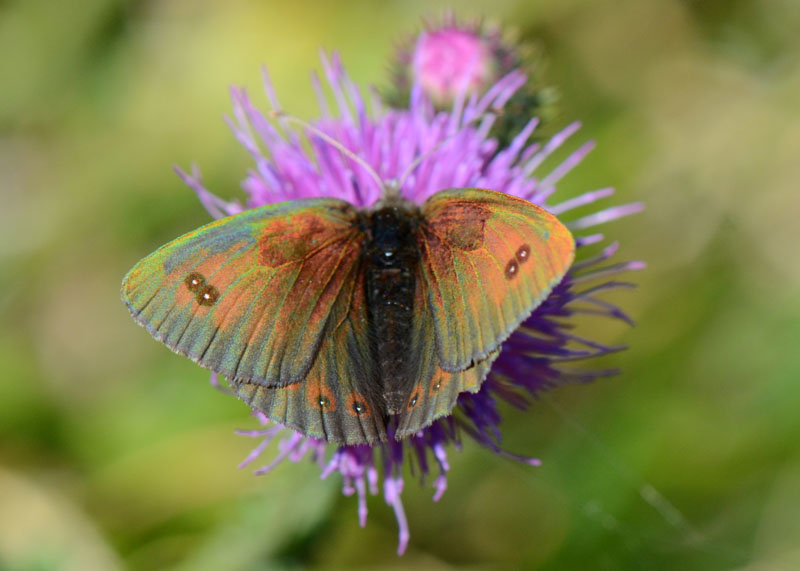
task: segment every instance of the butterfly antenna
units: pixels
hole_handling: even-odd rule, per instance
[[[276,110],[269,111],[269,116],[275,119],[279,118],[302,127],[328,143],[350,158],[365,169],[369,175],[373,178],[381,189],[385,191],[387,186],[374,169],[363,159],[348,149],[340,142],[325,133],[318,128],[303,120],[293,116],[289,115],[282,111]]]
[[[401,188],[405,181],[418,166],[426,159],[439,150],[445,145],[462,133],[463,129],[490,114],[478,114],[468,121],[464,122],[458,130],[435,145],[426,152],[418,156],[403,172],[399,179],[394,183],[399,190]]]

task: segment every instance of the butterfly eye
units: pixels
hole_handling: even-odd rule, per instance
[[[184,282],[188,289],[192,292],[197,292],[201,290],[205,284],[205,278],[200,274],[196,272],[192,272],[186,276]]]
[[[516,251],[516,259],[520,264],[525,262],[529,259],[530,255],[530,245],[524,244]]]
[[[514,258],[507,263],[505,270],[505,274],[506,278],[510,280],[514,278],[518,274],[519,268],[518,262]]]
[[[325,410],[330,408],[331,404],[330,400],[327,396],[323,395],[319,395],[317,400],[320,407],[320,408]]]
[[[365,413],[367,409],[365,404],[359,401],[354,401],[352,405],[352,409],[353,411],[356,415],[360,415]]]
[[[397,261],[396,251],[391,249],[385,249],[381,251],[378,259],[380,264],[390,267],[396,265]]]
[[[205,306],[209,306],[214,305],[219,298],[219,292],[216,287],[210,285],[206,285],[199,291],[196,297],[196,300],[199,305]]]

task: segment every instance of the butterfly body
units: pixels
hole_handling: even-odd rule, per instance
[[[367,383],[372,387],[380,387],[385,413],[389,415],[396,415],[402,412],[410,389],[413,385],[413,363],[409,362],[414,350],[411,337],[415,306],[416,274],[420,256],[416,238],[417,227],[420,223],[418,209],[399,203],[365,214],[368,221],[362,262],[364,268],[368,315],[368,326],[371,356],[376,366],[375,374],[377,378]]]
[[[408,436],[452,411],[459,393],[477,391],[488,374],[503,342],[564,276],[574,255],[574,242],[568,230],[553,216],[525,200],[488,190],[456,189],[437,193],[421,206],[390,196],[370,209],[360,211],[345,201],[325,198],[302,200],[258,208],[210,224],[173,241],[139,262],[124,279],[122,296],[136,320],[170,348],[225,376],[242,399],[274,420],[310,436],[345,444],[358,444]]]

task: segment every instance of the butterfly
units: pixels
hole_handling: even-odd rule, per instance
[[[460,392],[478,392],[506,340],[564,277],[574,258],[575,242],[568,229],[553,215],[524,199],[491,190],[467,188],[439,191],[420,206],[389,192],[371,208],[361,209],[336,198],[312,198],[264,206],[215,221],[170,242],[136,264],[123,280],[122,297],[136,321],[172,350],[225,377],[239,397],[272,420],[311,437],[347,445],[370,443],[413,435],[437,419],[451,413]]]

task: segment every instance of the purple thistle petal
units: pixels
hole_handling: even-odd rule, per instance
[[[579,284],[595,280],[602,277],[607,277],[621,273],[645,269],[646,265],[641,261],[629,261],[601,268],[597,268],[573,278],[573,284]]]
[[[235,202],[226,202],[210,192],[201,184],[201,176],[198,168],[194,164],[190,175],[175,165],[174,170],[184,182],[188,186],[194,190],[203,206],[204,206],[211,216],[218,219],[241,211],[243,209]]]
[[[587,192],[574,198],[549,207],[549,211],[553,214],[557,216],[565,212],[578,207],[590,204],[596,201],[613,195],[615,191],[610,187],[599,189],[599,190]]]
[[[263,439],[248,455],[239,465],[238,468],[242,469],[246,467],[258,458],[266,447],[271,443],[273,437],[269,437]],[[236,431],[236,434],[247,436],[259,436],[253,431],[247,432],[245,431]]]
[[[578,230],[583,229],[601,224],[640,212],[644,209],[643,203],[632,203],[625,205],[609,208],[581,218],[569,222],[564,224],[571,230]]]
[[[279,452],[271,462],[265,466],[256,470],[253,474],[260,475],[266,474],[271,471],[285,459],[290,457],[291,453],[304,437],[304,436],[298,433],[292,433],[288,438],[281,441],[279,447]]]
[[[320,57],[325,75],[329,85],[338,104],[339,112],[341,120],[346,124],[353,124],[353,119],[347,101],[342,88],[342,79],[345,75],[342,67],[338,64],[338,58],[329,58],[325,52],[321,50]]]
[[[393,508],[399,528],[399,533],[397,554],[402,556],[407,547],[410,536],[408,524],[401,499],[401,495],[403,487],[403,482],[402,478],[386,477],[384,481],[384,496],[386,503]]]
[[[578,313],[588,313],[607,316],[612,318],[621,320],[632,326],[635,324],[632,318],[615,305],[609,302],[591,297],[585,297],[581,299],[590,304],[598,306],[600,309],[595,310],[586,308],[573,308],[572,311]]]
[[[279,111],[281,108],[275,89],[266,66],[262,65],[261,68],[262,78],[262,82],[264,89],[266,95],[272,108]]]
[[[446,490],[447,486],[447,479],[445,475],[441,475],[437,477],[434,483],[436,490],[433,497],[433,501],[438,502],[443,496]]]
[[[615,241],[601,251],[601,253],[593,257],[587,258],[580,262],[572,263],[571,272],[573,275],[583,269],[593,266],[606,260],[613,256],[619,250],[619,242]]]
[[[329,109],[327,101],[318,74],[314,71],[311,72],[311,82],[317,100],[317,104],[320,110],[320,115],[323,120],[332,118],[332,115]]]
[[[577,121],[569,125],[550,139],[550,141],[524,165],[524,173],[526,177],[531,175],[544,161],[548,157],[559,148],[581,127],[581,123]]]
[[[579,248],[598,243],[604,241],[605,237],[601,232],[596,234],[588,235],[586,236],[576,237],[576,248]]]
[[[541,181],[541,186],[548,188],[554,187],[555,184],[577,165],[594,149],[596,145],[594,141],[588,141],[571,154],[554,170]]]

